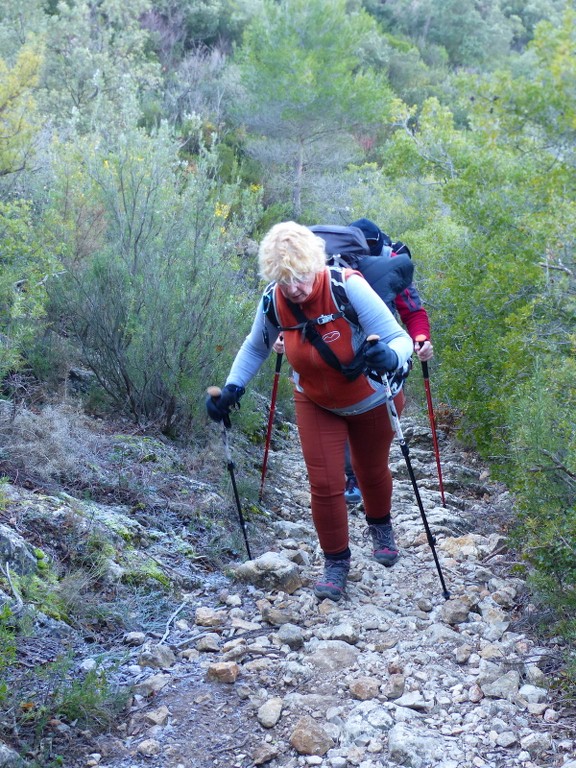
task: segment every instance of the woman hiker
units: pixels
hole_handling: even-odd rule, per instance
[[[372,539],[374,559],[385,566],[392,566],[399,557],[391,522],[392,478],[388,463],[390,446],[394,436],[386,404],[385,390],[378,375],[393,374],[404,366],[413,352],[412,340],[359,272],[349,269],[339,271],[349,300],[358,317],[357,327],[348,321],[335,303],[331,288],[331,268],[327,267],[324,241],[305,226],[290,221],[274,225],[263,239],[258,254],[260,274],[266,280],[274,283],[260,300],[251,329],[236,356],[221,394],[206,400],[208,415],[215,421],[221,421],[239,401],[246,387],[270,353],[272,345],[282,329],[286,356],[292,368],[297,424],[310,484],[312,517],[324,558],[324,572],[313,588],[317,597],[338,601],[343,595],[350,566],[348,521],[343,472],[345,447],[348,440],[363,499],[367,525]],[[401,389],[395,397],[396,412],[402,413],[404,395]],[[337,360],[327,361],[326,347]],[[376,336],[379,340],[367,343],[367,336]],[[322,320],[319,325],[306,320]]]

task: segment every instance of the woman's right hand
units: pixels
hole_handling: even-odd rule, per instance
[[[238,407],[240,399],[245,392],[244,388],[232,384],[228,384],[221,390],[214,388],[213,392],[209,388],[208,396],[206,400],[206,407],[208,415],[213,421],[218,422],[224,420],[226,426],[230,421],[229,416],[231,408]]]
[[[390,348],[387,343],[369,337],[368,342],[364,350],[364,359],[368,368],[381,374],[395,371],[398,367],[398,357],[395,351]]]
[[[281,333],[280,333],[277,339],[274,343],[272,347],[272,348],[275,352],[279,354],[283,354],[285,350],[283,334]]]

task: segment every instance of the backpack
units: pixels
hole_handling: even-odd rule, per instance
[[[385,242],[382,253],[377,256],[372,256],[364,234],[359,228],[351,226],[329,225],[313,225],[309,229],[324,240],[329,265],[335,265],[347,267],[360,271],[369,284],[389,307],[394,312],[393,304],[395,297],[408,287],[413,279],[414,267],[408,247],[400,241],[393,243],[389,237],[384,234]],[[340,302],[336,296],[336,304],[347,303],[347,298],[343,295]]]
[[[282,328],[276,316],[273,299],[274,282],[264,290],[263,303],[264,314],[278,330],[300,330],[305,338],[314,345],[324,360],[350,380],[357,378],[365,369],[362,351],[358,352],[353,361],[347,366],[343,366],[326,343],[322,339],[317,327],[344,316],[353,325],[358,325],[358,316],[347,298],[343,269],[350,268],[360,271],[366,280],[393,312],[393,299],[412,283],[414,268],[409,250],[402,242],[394,243],[386,236],[383,254],[373,257],[362,229],[353,226],[331,225],[312,225],[309,229],[324,240],[327,257],[327,264],[330,268],[332,293],[338,312],[312,319],[306,317],[298,305],[288,302],[292,312],[299,322],[289,328]],[[268,347],[267,334],[264,330],[264,341]],[[398,252],[392,249],[398,245]]]

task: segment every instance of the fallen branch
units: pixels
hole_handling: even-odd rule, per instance
[[[168,619],[165,626],[165,631],[162,637],[159,642],[161,644],[165,641],[168,636],[172,622],[188,603],[186,602],[181,603],[179,607],[174,611]]]

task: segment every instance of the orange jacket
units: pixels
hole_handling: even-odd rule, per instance
[[[313,345],[303,338],[301,330],[283,330],[286,357],[290,364],[298,375],[299,385],[308,397],[322,407],[333,409],[346,408],[372,395],[376,388],[366,376],[362,375],[350,382],[343,374],[327,364]],[[342,364],[347,365],[351,363],[364,336],[358,334],[346,319],[343,317],[318,327],[323,339],[329,346]],[[300,306],[307,318],[314,319],[324,314],[338,313],[339,309],[334,302],[330,287],[330,273],[327,269],[318,275],[311,294]],[[283,329],[298,324],[299,320],[293,314],[280,290],[275,286],[274,303],[278,320]],[[345,272],[346,277],[358,273],[348,268]]]

